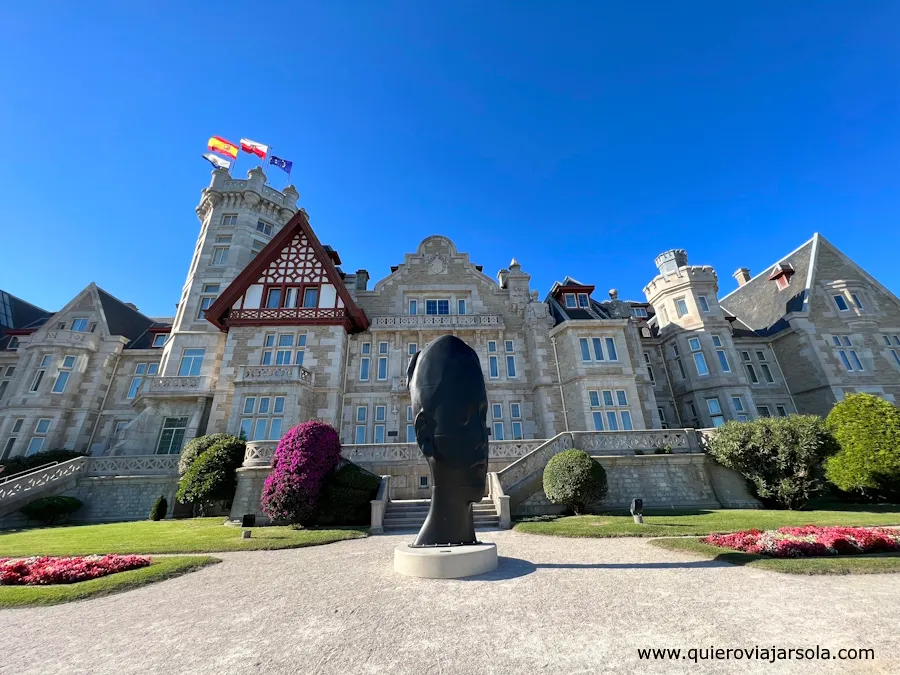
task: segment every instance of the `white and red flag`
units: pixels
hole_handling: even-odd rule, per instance
[[[241,150],[247,153],[255,155],[262,159],[265,159],[269,149],[267,145],[245,138],[240,139]]]

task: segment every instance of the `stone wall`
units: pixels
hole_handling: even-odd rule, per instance
[[[171,517],[178,483],[177,476],[111,476],[109,477],[82,477],[74,488],[68,490],[63,494],[80,499],[85,504],[73,517],[71,522],[99,522],[137,520],[147,519],[153,504],[160,495],[164,495],[168,503],[167,517]]]

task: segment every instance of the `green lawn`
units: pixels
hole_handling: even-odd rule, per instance
[[[0,608],[5,608],[55,604],[123,591],[143,585],[174,577],[220,561],[215,558],[207,556],[182,556],[174,557],[155,558],[148,567],[117,573],[91,580],[72,584],[62,584],[46,586],[0,586]]]
[[[756,555],[701,543],[698,538],[684,538],[654,539],[647,543],[666,549],[694,554],[704,558],[783,573],[813,575],[828,574],[856,574],[895,573],[900,572],[900,553],[847,556],[801,558],[782,559]]]
[[[750,529],[775,529],[785,526],[818,525],[841,525],[864,526],[900,525],[900,505],[848,505],[836,510],[785,511],[779,510],[755,510],[745,509],[674,512],[657,511],[644,513],[644,525],[634,524],[632,516],[621,513],[565,517],[540,521],[518,522],[514,529],[519,532],[566,537],[647,537],[704,535],[712,533],[724,533]]]
[[[314,530],[294,529],[288,526],[254,527],[250,539],[241,539],[241,528],[222,525],[224,519],[220,518],[127,522],[95,525],[67,526],[30,529],[0,533],[0,557],[16,557],[38,555],[60,556],[114,553],[125,554],[198,553],[294,548],[324,544],[367,536],[365,528],[326,529]]]

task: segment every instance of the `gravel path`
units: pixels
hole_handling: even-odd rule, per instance
[[[706,561],[656,548],[639,539],[563,539],[508,532],[484,532],[481,539],[497,542],[502,558],[497,572],[470,580],[422,580],[397,576],[391,566],[392,548],[412,535],[383,536],[297,550],[219,554],[225,562],[189,575],[113,596],[46,608],[0,611],[0,630],[6,637],[0,657],[1,673],[190,673],[405,674],[708,673],[900,673],[900,575],[825,577],[791,576]],[[766,663],[759,661],[638,661],[637,647],[811,647],[875,649],[876,661],[801,661]]]

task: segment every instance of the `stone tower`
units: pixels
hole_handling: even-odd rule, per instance
[[[755,407],[749,386],[732,339],[733,333],[731,322],[718,303],[718,280],[715,270],[710,266],[689,265],[686,250],[674,249],[661,254],[654,260],[659,272],[643,290],[656,314],[663,356],[672,377],[673,393],[685,424],[689,426],[709,427],[718,425],[729,419],[749,419]]]

